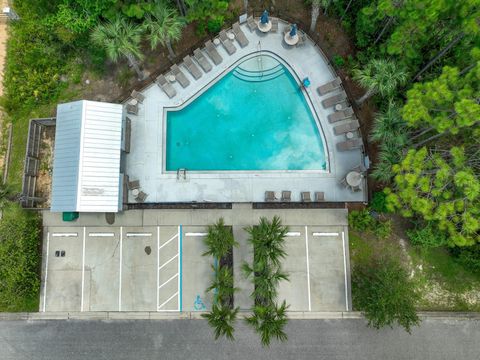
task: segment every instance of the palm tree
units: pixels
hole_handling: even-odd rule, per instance
[[[360,83],[361,86],[367,89],[367,92],[355,102],[360,106],[368,99],[372,96],[378,93],[382,96],[391,96],[398,86],[404,85],[407,80],[407,73],[392,60],[380,59],[373,59],[362,69],[355,69],[353,72],[353,78]]]
[[[91,35],[92,42],[104,48],[108,57],[114,62],[118,62],[121,57],[125,57],[136,72],[139,79],[144,79],[144,75],[139,66],[137,60],[140,60],[144,57],[140,50],[141,37],[143,33],[143,29],[139,26],[132,23],[119,16],[116,16],[115,20],[100,24],[96,27]]]
[[[218,266],[218,268],[212,265],[212,270],[214,271],[215,275],[214,279],[211,284],[206,290],[207,292],[214,291],[215,297],[215,303],[223,305],[228,305],[234,294],[238,289],[234,287],[234,279],[233,272],[231,268],[226,266]]]
[[[175,55],[172,46],[172,41],[178,41],[181,37],[182,33],[182,29],[185,25],[185,21],[179,15],[177,10],[170,7],[165,1],[157,1],[154,6],[150,14],[147,14],[143,25],[147,35],[147,39],[149,40],[152,50],[156,48],[160,44],[167,47],[170,57],[174,59]]]
[[[258,260],[254,260],[255,262],[262,261],[267,261],[276,266],[280,265],[282,259],[287,255],[284,249],[285,237],[288,231],[288,227],[281,224],[281,219],[275,215],[271,222],[267,218],[262,217],[258,225],[251,227],[247,227],[246,230],[250,235],[249,241],[253,246],[255,250],[254,257]]]
[[[214,334],[216,340],[221,336],[225,336],[228,340],[234,340],[234,325],[239,309],[240,308],[231,309],[230,307],[221,305],[213,304],[211,313],[204,314],[200,315],[207,320],[210,326],[214,329]]]
[[[310,28],[310,32],[314,33],[313,32],[315,31],[318,18],[320,10],[321,2],[321,0],[312,0],[311,22]]]
[[[373,126],[369,137],[370,141],[381,143],[392,141],[405,145],[408,139],[407,138],[408,129],[406,123],[401,116],[399,106],[394,101],[390,100],[385,110],[375,115]]]
[[[269,346],[272,338],[275,338],[280,341],[286,341],[288,337],[284,330],[287,320],[286,314],[287,306],[285,301],[279,306],[272,303],[266,306],[255,306],[253,310],[253,315],[245,319],[247,323],[254,328],[256,332],[260,334],[262,345]]]
[[[208,250],[202,256],[211,256],[218,260],[218,261],[229,254],[232,250],[233,247],[239,244],[235,241],[230,227],[226,227],[223,218],[221,218],[213,225],[208,225],[208,231],[207,235],[204,239],[204,242]]]

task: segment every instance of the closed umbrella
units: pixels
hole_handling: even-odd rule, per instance
[[[297,26],[298,25],[294,24],[291,26],[290,35],[289,33],[290,37],[293,37],[297,35]]]
[[[269,21],[267,9],[266,11],[265,9],[260,19],[260,22],[263,24],[267,24]]]

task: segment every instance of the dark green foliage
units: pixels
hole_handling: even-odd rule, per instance
[[[225,226],[224,219],[220,218],[214,225],[209,225],[207,235],[204,240],[207,250],[202,256],[211,256],[218,260],[230,254],[233,247],[238,245],[233,236],[231,227]]]
[[[212,268],[214,276],[210,285],[205,291],[214,293],[214,303],[210,312],[202,315],[214,329],[215,339],[224,336],[230,340],[234,340],[234,325],[239,308],[233,308],[233,300],[234,294],[237,290],[234,286],[234,280],[232,264],[226,264],[222,265],[222,261],[226,261],[228,257],[232,257],[232,248],[239,245],[235,241],[230,227],[226,227],[222,217],[214,225],[208,225],[208,233],[204,240],[207,250],[202,256],[213,256],[215,265]]]
[[[455,247],[450,250],[453,255],[457,261],[467,269],[475,273],[480,274],[480,244],[476,244],[468,247]]]
[[[448,238],[444,232],[440,232],[435,225],[429,222],[425,223],[418,223],[414,230],[407,230],[407,235],[413,245],[421,246],[426,248],[447,246],[448,242]]]
[[[207,319],[208,323],[214,330],[214,334],[216,341],[219,337],[224,336],[230,340],[234,340],[234,326],[239,309],[240,308],[233,309],[228,306],[213,304],[211,312],[200,315],[204,318]]]
[[[246,228],[246,230],[250,235],[249,242],[253,245],[254,253],[253,264],[244,263],[242,267],[247,277],[253,278],[254,290],[251,295],[255,302],[252,316],[246,318],[246,322],[253,327],[256,332],[260,334],[262,345],[269,346],[272,337],[282,341],[287,341],[287,336],[283,329],[287,323],[286,314],[286,310],[288,307],[284,301],[279,307],[276,302],[278,293],[277,289],[280,281],[284,280],[288,280],[288,275],[281,270],[281,261],[285,258],[286,254],[284,247],[286,233],[288,232],[288,227],[282,225],[279,217],[275,216],[270,222],[267,218],[262,217],[258,225]]]
[[[338,68],[340,68],[344,66],[345,65],[345,61],[344,58],[338,55],[335,55],[332,60],[333,60],[333,64]]]
[[[353,301],[357,309],[363,312],[368,321],[369,325],[377,329],[386,326],[392,326],[396,324],[404,327],[407,332],[410,332],[412,327],[419,324],[419,319],[416,313],[415,304],[419,296],[412,281],[410,280],[407,272],[398,259],[388,255],[375,257],[368,262],[363,262],[355,264],[352,273],[352,293]]]
[[[286,311],[288,307],[285,301],[280,305],[272,303],[265,306],[255,306],[252,315],[246,318],[246,322],[255,329],[256,332],[260,334],[262,345],[269,346],[272,338],[275,338],[280,341],[286,341],[288,338],[284,330],[284,328],[287,322]]]
[[[370,208],[377,212],[381,213],[385,213],[387,211],[386,204],[386,194],[382,191],[376,191],[378,192],[374,192],[372,200],[370,203]]]
[[[387,220],[380,220],[372,216],[369,210],[365,209],[360,211],[349,211],[349,226],[353,229],[358,231],[369,232],[380,238],[386,238],[390,236],[392,230],[391,225],[391,221]]]
[[[40,282],[38,273],[40,264],[39,243],[39,232],[40,223],[36,214],[29,213],[23,210],[17,205],[12,203],[6,206],[3,212],[3,217],[0,221],[0,311],[34,311],[38,309],[24,308],[30,304],[35,304],[39,291]]]

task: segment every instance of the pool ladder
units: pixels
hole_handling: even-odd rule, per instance
[[[186,180],[186,176],[187,170],[186,168],[180,168],[178,169],[177,170],[177,180]]]

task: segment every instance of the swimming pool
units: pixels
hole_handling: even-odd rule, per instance
[[[166,140],[165,169],[172,172],[182,168],[192,171],[233,171],[296,170],[326,170],[326,161],[322,137],[310,108],[296,81],[286,67],[273,57],[266,55],[260,55],[244,61],[196,99],[181,110],[170,110],[166,112]]]

